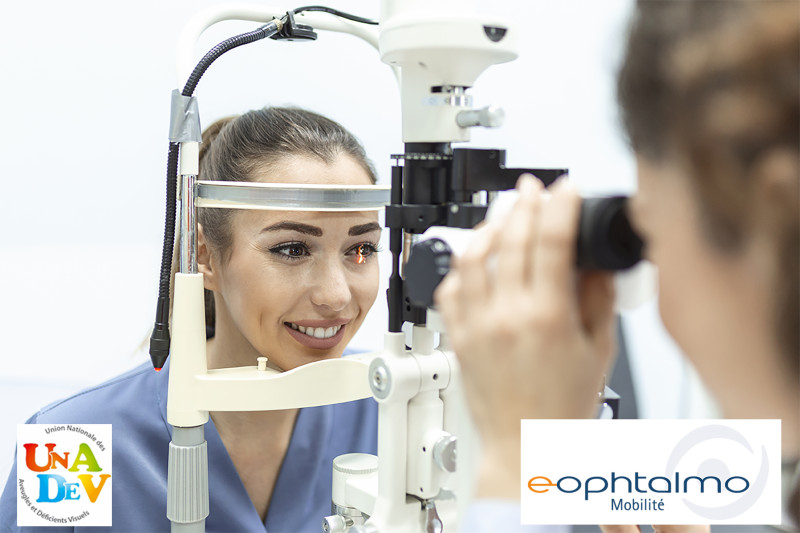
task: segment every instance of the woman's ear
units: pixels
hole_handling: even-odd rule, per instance
[[[205,237],[202,225],[198,223],[197,228],[197,262],[198,272],[203,274],[204,288],[213,291],[218,290],[219,276],[219,266],[217,260],[217,254],[213,253],[209,243]]]

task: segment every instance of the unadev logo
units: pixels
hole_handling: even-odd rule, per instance
[[[111,425],[105,424],[79,425],[33,425],[18,425],[17,438],[17,495],[17,526],[79,525],[84,526],[111,526],[111,486],[112,482]]]
[[[780,469],[774,466],[780,464],[780,422],[771,420],[702,421],[698,420],[548,421],[526,421],[522,425],[522,519],[526,524],[601,523],[630,524],[653,523],[703,524],[773,524],[780,523]]]

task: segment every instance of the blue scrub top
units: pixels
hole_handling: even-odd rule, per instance
[[[166,516],[168,448],[171,437],[171,426],[167,423],[166,408],[169,363],[158,373],[147,363],[125,374],[46,407],[29,419],[28,423],[51,424],[112,424],[112,457],[113,461],[112,506],[113,525],[109,527],[16,527],[16,459],[0,501],[0,531],[39,531],[46,533],[69,531],[99,533],[104,531],[157,532],[171,530]],[[346,403],[300,409],[288,448],[279,473],[265,522],[261,520],[248,495],[212,421],[205,426],[208,454],[210,514],[206,521],[206,532],[217,532],[320,533],[323,516],[331,515],[332,460],[339,455],[352,452],[377,453],[377,403],[371,398]]]

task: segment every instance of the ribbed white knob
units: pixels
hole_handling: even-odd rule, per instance
[[[346,474],[355,474],[357,475],[370,474],[378,471],[378,460],[377,456],[371,454],[357,453],[351,453],[338,456],[334,459],[333,464],[334,471]]]
[[[378,458],[374,455],[362,453],[352,453],[338,456],[333,460],[332,483],[332,502],[336,505],[346,508],[352,507],[352,503],[348,502],[346,496],[346,486],[349,479],[356,477],[360,478],[363,477],[377,476],[378,466]]]

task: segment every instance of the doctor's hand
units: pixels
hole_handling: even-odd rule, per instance
[[[460,362],[465,391],[473,418],[481,434],[484,451],[477,496],[519,498],[520,420],[540,418],[589,418],[594,416],[604,374],[610,364],[615,347],[612,280],[610,274],[594,272],[576,274],[574,263],[581,198],[564,180],[551,187],[552,197],[546,199],[540,182],[528,174],[518,181],[519,199],[505,218],[488,222],[476,232],[474,239],[436,291],[435,302],[444,320],[451,345]]]

